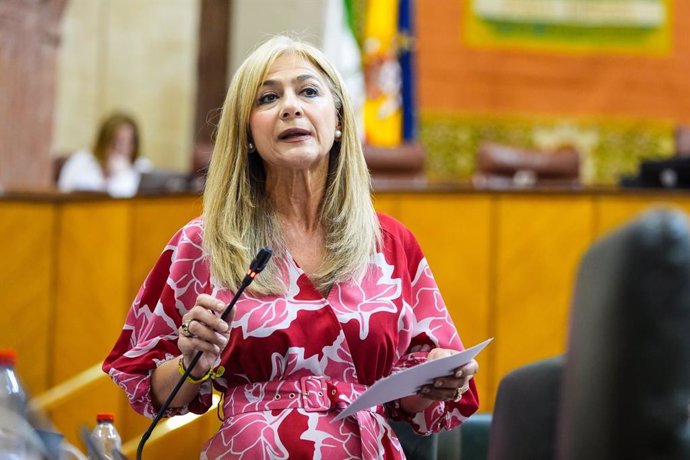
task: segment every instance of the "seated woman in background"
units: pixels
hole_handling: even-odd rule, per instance
[[[139,131],[136,123],[132,117],[117,112],[104,120],[99,129],[92,151],[85,149],[77,151],[68,158],[61,170],[58,180],[58,188],[63,191],[94,191],[105,192],[115,197],[130,197],[136,194],[139,184],[140,174],[151,169],[150,161],[139,157]]]
[[[441,297],[423,253],[411,232],[395,219],[375,212],[370,195],[370,179],[357,132],[354,113],[340,76],[316,47],[280,35],[266,42],[244,61],[232,80],[223,109],[204,194],[203,216],[188,223],[171,239],[139,291],[118,341],[104,363],[104,370],[125,390],[134,409],[153,418],[198,351],[204,353],[165,414],[204,413],[211,405],[212,387],[223,395],[224,420],[217,434],[205,445],[202,458],[256,458],[401,459],[405,454],[387,419],[407,420],[417,433],[427,433],[456,427],[478,409],[478,397],[473,377],[479,367],[475,360],[410,396],[365,410],[336,423],[335,416],[374,382],[396,371],[456,353],[464,347]],[[275,257],[237,303],[227,323],[219,318],[258,249],[270,243]]]

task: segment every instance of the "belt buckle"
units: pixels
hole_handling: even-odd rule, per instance
[[[327,394],[327,388],[326,383],[328,379],[327,377],[319,376],[307,376],[300,378],[300,386],[302,402],[302,408],[308,412],[315,412],[326,411],[330,409],[330,400]]]

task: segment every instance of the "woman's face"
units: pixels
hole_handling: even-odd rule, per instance
[[[115,156],[127,159],[131,162],[135,146],[135,134],[134,127],[127,123],[120,126],[117,130],[115,135],[112,141],[109,156]]]
[[[250,118],[250,129],[253,143],[264,164],[268,174],[287,170],[314,170],[321,167],[327,170],[329,152],[334,143],[337,124],[337,112],[333,96],[324,75],[310,62],[295,54],[285,54],[276,60],[269,70],[265,80],[257,92]]]

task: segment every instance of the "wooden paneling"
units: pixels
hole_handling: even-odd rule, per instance
[[[50,365],[48,352],[50,334],[53,329],[52,320],[52,308],[54,297],[53,281],[55,208],[49,203],[26,204],[25,203],[0,203],[0,239],[3,243],[3,258],[0,264],[0,301],[3,311],[0,321],[1,330],[0,347],[14,348],[18,353],[18,371],[28,390],[33,394],[46,390],[49,386],[48,378]]]
[[[121,401],[120,408],[123,415],[120,427],[120,433],[124,441],[125,440],[130,440],[136,438],[141,438],[142,434],[146,431],[152,420],[134,411],[129,404],[128,399],[124,398],[119,400]],[[120,389],[120,393],[124,393]]]
[[[489,319],[490,235],[490,199],[486,196],[463,196],[447,194],[411,195],[402,195],[399,218],[415,234],[425,254],[450,313],[466,346],[471,346],[486,339],[490,335]],[[490,371],[482,378],[477,378],[480,394],[486,395]],[[490,362],[493,350],[487,349],[479,359],[484,362]]]
[[[598,217],[595,231],[598,237],[610,231],[641,213],[654,207],[673,207],[678,208],[690,215],[690,197],[663,195],[651,195],[643,197],[633,196],[607,196],[596,200],[597,212]]]
[[[201,197],[180,197],[174,200],[154,198],[137,200],[133,205],[132,212],[132,245],[131,288],[126,311],[145,278],[164,249],[166,244],[179,229],[192,219],[202,213]]]
[[[400,220],[400,211],[402,198],[398,195],[394,194],[377,194],[373,200],[376,211],[393,217]]]
[[[593,208],[589,197],[544,195],[538,196],[514,196],[506,195],[498,198],[496,256],[496,271],[494,275],[495,304],[492,309],[495,341],[491,346],[496,356],[493,386],[488,395],[493,402],[498,381],[508,372],[532,361],[560,354],[565,348],[570,303],[576,270],[582,255],[592,239]]]
[[[75,202],[66,204],[62,207],[59,217],[55,334],[54,354],[51,358],[54,364],[53,384],[59,383],[92,365],[103,360],[112,348],[123,324],[122,306],[128,304],[130,253],[130,201],[99,201],[95,202]]]

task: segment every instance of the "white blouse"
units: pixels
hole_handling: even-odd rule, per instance
[[[133,165],[121,168],[110,177],[106,178],[99,163],[91,151],[83,149],[71,155],[66,161],[61,170],[57,185],[60,190],[68,192],[75,191],[98,191],[105,192],[114,197],[131,197],[137,193],[141,173],[151,169],[151,161],[141,158],[137,159]]]

